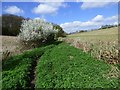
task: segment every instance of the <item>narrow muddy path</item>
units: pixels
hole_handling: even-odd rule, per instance
[[[30,73],[30,86],[31,90],[35,90],[35,86],[36,76],[36,70],[38,62],[40,58],[40,57],[36,59],[33,61],[31,68],[32,66]]]

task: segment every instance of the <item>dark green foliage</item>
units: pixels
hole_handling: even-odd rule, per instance
[[[79,33],[87,32],[87,30],[80,30]]]
[[[20,88],[28,88],[29,84],[28,82],[30,81],[30,78],[28,77],[30,73],[30,69],[32,61],[32,59],[28,58],[18,59],[20,58],[14,58],[14,60],[13,64],[5,68],[3,68],[2,79],[2,88],[7,88],[11,89]],[[15,60],[19,60],[17,61],[19,62],[16,61],[16,64],[15,61]],[[15,64],[15,66],[13,65]]]
[[[2,35],[15,36],[16,36],[20,33],[20,29],[22,21],[23,20],[25,19],[23,17],[10,14],[6,14],[2,15],[1,19],[2,17]]]
[[[53,24],[54,28],[57,29],[58,29],[58,33],[57,33],[56,37],[66,37],[66,33],[63,31],[62,27],[58,26],[60,25]]]
[[[5,14],[1,16],[0,19],[2,18],[2,35],[15,36],[16,36],[20,33],[20,29],[22,22],[22,20],[26,20],[24,19],[28,20],[31,18],[25,18],[23,17],[10,14]],[[53,24],[55,29],[58,29],[57,37],[65,37],[66,35],[62,28],[58,25],[54,24]],[[1,28],[1,24],[0,26]]]
[[[98,29],[105,29],[115,27],[117,27],[117,25],[102,25],[104,26],[100,26],[102,27]]]
[[[51,34],[47,37],[45,42],[48,43],[54,42],[55,40],[55,34],[53,33]]]
[[[120,23],[117,25],[120,26]]]
[[[43,54],[46,50],[51,48],[55,46],[53,45],[49,45],[44,47],[33,49],[34,50],[24,52],[23,54],[14,56],[10,58],[9,59],[2,62],[3,69],[2,74],[2,88],[4,89],[11,88],[9,89],[25,88],[29,88],[30,86],[30,71],[32,67],[32,65],[34,61],[35,60]]]
[[[106,75],[110,69],[110,65],[107,64],[102,61],[95,60],[95,59],[90,56],[90,55],[85,53],[81,50],[79,50],[73,47],[66,44],[59,44],[59,45],[55,47],[52,49],[47,50],[42,56],[39,61],[37,68],[36,85],[35,87],[38,88],[94,88],[99,87],[106,88],[117,87],[118,83],[117,84],[117,79],[108,79],[108,77]]]

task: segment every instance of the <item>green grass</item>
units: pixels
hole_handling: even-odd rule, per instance
[[[5,61],[3,61],[2,66],[3,67],[2,70],[3,68],[2,73],[2,88],[5,89],[9,89],[7,88],[11,89],[26,88],[30,88],[30,71],[32,67],[33,62],[34,64],[34,60],[35,60],[43,54],[44,54],[44,53],[46,50],[51,48],[55,46],[56,45],[50,45],[48,46],[47,46],[39,48],[33,49],[34,50],[24,52],[23,54],[14,56]]]
[[[91,57],[91,55],[87,53],[85,53],[81,50],[75,48],[64,43],[62,43],[58,45],[49,45],[34,49],[33,50],[27,51],[22,54],[14,56],[5,61],[2,62],[3,69],[2,70],[2,89],[17,89],[24,88],[22,89],[29,88],[30,88],[30,72],[32,68],[32,64],[35,62],[33,61],[39,58],[39,61],[36,70],[36,75],[35,88],[92,88],[101,87],[106,88],[117,87],[118,84],[117,79],[118,78],[108,78],[107,75],[110,70],[111,70],[111,66],[107,64],[102,61],[97,60]]]
[[[13,67],[8,70],[4,71],[3,70],[2,77],[3,78],[2,81],[3,79],[2,86],[4,88],[14,89],[17,88],[27,88],[29,85],[30,78],[28,77],[30,73],[30,69],[32,64],[32,59],[28,58],[24,58],[24,59],[17,59],[21,61],[18,63],[20,64],[17,64],[17,61],[16,62],[17,66],[15,68],[14,65],[15,63],[13,63]],[[14,61],[15,60],[17,60],[15,57]]]
[[[116,78],[108,78],[107,75],[111,68],[110,65],[107,64],[102,61],[95,60],[95,59],[90,56],[90,55],[85,53],[81,50],[79,50],[73,47],[68,45],[69,44],[59,44],[59,45],[55,47],[52,49],[46,51],[45,53],[40,59],[38,63],[37,69],[37,73],[35,87],[38,88],[94,88],[99,87],[106,88],[117,87],[118,83]]]
[[[92,53],[91,54],[92,56],[98,59],[101,59],[105,61],[106,62],[111,63],[113,64],[118,63],[118,51],[119,47],[118,42],[118,27],[114,27],[112,28],[104,29],[91,31],[80,33],[68,35],[67,38],[62,39],[67,42],[68,43],[69,43],[77,48],[81,48],[82,49],[86,52]]]

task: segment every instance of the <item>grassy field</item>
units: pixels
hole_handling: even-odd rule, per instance
[[[7,59],[9,57],[22,53],[27,50],[30,50],[31,48],[31,46],[30,45],[26,47],[27,46],[22,45],[22,43],[21,43],[19,38],[16,36],[0,36],[1,41],[0,44],[0,57],[2,54],[2,60]]]
[[[18,37],[12,36],[0,36],[1,41],[0,44],[1,45],[0,48],[0,55],[2,55],[2,60],[14,55],[18,54],[24,51],[22,48],[22,47],[19,41],[20,41]]]
[[[30,51],[27,51],[19,55],[18,55],[11,57],[8,59],[2,62],[2,88],[5,89],[12,89],[25,88],[23,89],[28,88],[32,88],[32,79],[34,79],[33,75],[34,69],[32,68],[35,68],[34,65],[37,59],[43,55],[46,50],[53,47],[55,45],[51,45],[49,46],[43,47],[34,49]]]
[[[102,49],[106,49],[107,46],[108,50],[106,51],[110,51],[112,47],[113,49],[115,46],[115,49],[111,52],[116,52],[113,54],[115,54],[114,58],[115,57],[117,56],[118,48],[117,50],[118,46],[117,47],[118,43],[118,27],[114,27],[116,28],[105,29],[94,31],[87,32],[81,33],[76,34],[68,35],[66,39],[65,37],[65,41],[73,44],[76,47],[85,49],[83,50],[86,51],[90,51],[91,49],[98,48],[97,50],[99,51],[99,49],[104,48]],[[4,53],[3,55],[3,59],[6,58],[6,54],[10,53],[9,56],[12,56],[20,53],[24,51],[29,49],[29,47],[25,48],[27,47],[22,46],[18,37],[8,36],[0,36],[0,37],[2,40],[2,42],[0,42],[0,53]],[[99,57],[101,56],[96,56]],[[96,47],[93,47],[94,46]]]
[[[86,41],[95,42],[100,40],[103,41],[109,41],[113,42],[118,40],[118,27],[113,27],[115,28],[104,29],[92,31],[80,33],[76,34],[68,35],[68,38],[80,38],[81,41]]]
[[[47,51],[41,58],[39,61],[37,68],[36,86],[36,88],[97,88],[95,87],[107,88],[118,87],[118,82],[117,78],[111,78],[110,74],[109,73],[111,70],[111,66],[107,64],[102,61],[99,61],[95,59],[88,54],[85,53],[81,50],[77,49],[72,46],[70,46],[67,44],[62,43],[52,49]]]
[[[21,53],[20,49],[21,51],[20,43],[17,37],[13,37],[1,36],[3,41],[4,40],[2,44],[1,51],[8,50],[15,53],[16,52],[12,57],[8,57],[7,59],[2,61],[3,70],[2,71],[2,83],[2,88],[5,89],[10,89],[33,88],[31,89],[40,88],[97,88],[95,87],[109,88],[118,87],[119,80],[118,82],[118,80],[120,71],[119,70],[116,65],[105,63],[108,62],[113,61],[117,63],[118,57],[118,42],[117,44],[118,38],[117,27],[115,28],[106,29],[95,31],[93,31],[82,33],[77,34],[69,35],[63,40],[68,43],[70,43],[69,44],[58,42],[52,44],[29,50]],[[18,54],[20,55],[15,55]]]
[[[118,27],[113,27],[115,28],[104,29],[92,31],[85,32],[81,33],[68,35],[67,38],[66,38],[63,40],[69,43],[78,48],[80,48],[84,50],[86,52],[92,53],[90,54],[98,59],[102,59],[110,63],[118,63]]]
[[[95,87],[109,88],[118,87],[118,77],[112,77],[113,73],[112,69],[113,69],[112,65],[110,65],[108,64],[93,58],[91,55],[86,53],[81,50],[77,49],[72,46],[69,46],[69,44],[63,43],[59,44],[56,44],[45,46],[28,51],[18,55],[12,57],[7,60],[3,61],[2,66],[3,64],[3,68],[2,75],[3,73],[2,81],[3,79],[2,83],[3,89],[10,89],[33,88],[33,89],[38,88],[97,88]],[[32,87],[31,84],[33,80],[34,78],[34,83],[35,87]],[[37,62],[36,66],[34,66],[35,61]],[[35,69],[36,68],[35,70],[33,69],[33,65]],[[114,74],[117,73],[119,72],[114,72]],[[35,72],[34,74],[31,72]]]
[[[2,45],[2,47],[0,47],[0,51],[4,51],[8,50],[12,52],[14,52],[14,51],[18,46],[19,48],[19,43],[20,45],[19,40],[17,37],[13,36],[0,36],[0,37],[2,40],[2,42],[0,42],[0,45]],[[9,44],[9,45],[8,46],[8,44]]]

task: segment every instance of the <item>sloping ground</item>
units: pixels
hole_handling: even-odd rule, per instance
[[[116,77],[112,78],[109,75],[110,70],[111,72],[111,65],[105,63],[101,61],[99,61],[93,58],[88,54],[85,53],[81,50],[75,48],[64,43],[62,43],[58,45],[51,45],[38,48],[34,49],[30,51],[25,52],[22,54],[14,56],[5,61],[2,62],[3,67],[2,76],[2,88],[5,89],[19,89],[24,88],[22,89],[28,88],[33,90],[37,88],[92,88],[101,87],[105,88],[118,87],[118,80]],[[34,62],[36,60],[38,60],[38,62],[35,67]],[[34,85],[33,85],[32,81],[35,81]],[[36,66],[36,71],[35,69]],[[37,73],[32,73],[35,72]],[[35,87],[32,86],[34,86],[35,84]]]
[[[61,44],[48,51],[43,55],[39,61],[37,68],[36,86],[36,88],[94,88],[98,87],[105,88],[118,87],[118,82],[117,78],[110,78],[108,75],[109,71],[111,70],[111,66],[101,61],[96,60],[90,56],[91,55],[85,53],[81,50],[75,48],[66,44]]]
[[[118,27],[116,27],[112,28],[105,29],[90,31],[81,33],[68,35],[68,38],[78,38],[82,41],[94,41],[95,42],[99,40],[104,41],[113,41],[113,42],[117,40],[118,40]]]
[[[44,47],[33,49],[34,50],[24,52],[23,54],[14,56],[10,58],[9,59],[2,62],[2,87],[4,90],[8,89],[12,90],[10,89],[16,90],[14,89],[19,89],[24,88],[22,89],[31,88],[33,90],[34,88],[34,86],[32,82],[33,81],[35,80],[32,80],[36,78],[34,76],[35,72],[34,74],[35,70],[34,72],[36,66],[34,64],[37,59],[41,57],[41,55],[43,55],[46,50],[53,47],[55,45],[51,45],[49,46]]]
[[[69,43],[74,46],[74,47],[79,48],[84,50],[84,52],[88,52],[91,53],[92,56],[98,59],[101,59],[108,63],[113,64],[119,63],[118,60],[119,62],[118,53],[119,51],[118,50],[120,47],[120,45],[118,45],[118,27],[114,27],[114,28],[103,29],[99,30],[91,31],[80,33],[68,35],[66,39],[65,37],[63,40],[68,43]]]
[[[75,34],[69,35],[72,36],[85,35],[107,35],[118,34],[118,27],[112,27],[114,28],[110,28],[97,30],[86,32]]]
[[[25,50],[22,50],[22,46],[21,46],[19,38],[14,36],[0,36],[1,41],[0,42],[0,55],[2,55],[2,59],[0,60],[4,60],[11,56],[18,54],[19,54],[23,51]]]
[[[1,40],[2,39],[0,43],[1,46],[2,44],[2,47],[0,47],[0,51],[3,51],[8,50],[12,52],[15,52],[17,47],[18,50],[19,47],[19,43],[20,45],[19,40],[17,37],[13,36],[0,36]],[[18,52],[19,52],[20,51],[18,51]]]
[[[24,52],[24,51],[32,49],[30,45],[26,46],[22,44],[21,45],[20,39],[16,36],[0,36],[1,41],[0,42],[0,57],[2,54],[2,59],[0,60],[5,60],[10,57]]]

